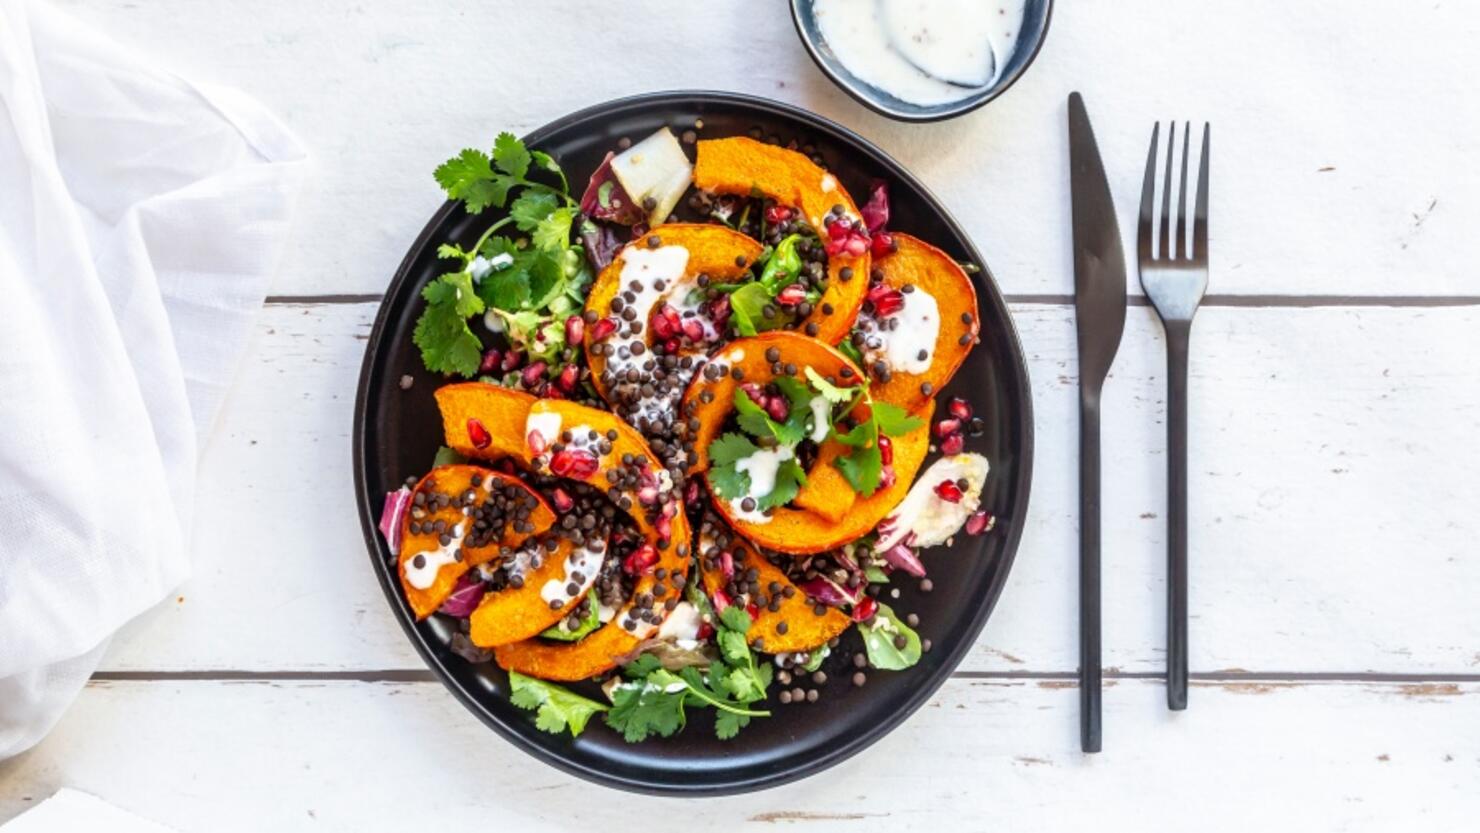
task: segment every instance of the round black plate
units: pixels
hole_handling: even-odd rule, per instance
[[[703,119],[702,138],[738,135],[758,128],[766,135],[815,145],[829,168],[861,202],[872,178],[888,180],[892,199],[891,228],[912,233],[983,269],[975,277],[980,304],[982,341],[942,397],[964,396],[986,420],[987,432],[967,443],[992,463],[982,505],[999,518],[995,532],[981,537],[959,536],[954,547],[933,549],[924,556],[935,590],[923,595],[909,577],[895,579],[902,596],[887,601],[902,615],[913,611],[920,616],[919,632],[935,644],[915,668],[902,672],[874,672],[862,689],[850,685],[848,659],[860,643],[853,630],[824,667],[832,677],[819,704],[783,706],[771,698],[772,718],[755,720],[732,741],[716,740],[708,713],[697,712],[685,732],[630,745],[596,719],[579,739],[537,731],[531,714],[507,703],[507,676],[493,664],[471,664],[447,649],[452,625],[439,615],[418,624],[403,599],[390,554],[376,527],[384,494],[427,469],[443,437],[432,391],[443,381],[423,368],[410,334],[421,310],[420,289],[442,271],[435,255],[436,245],[451,239],[470,246],[489,219],[472,217],[450,202],[432,217],[395,273],[370,336],[359,385],[354,420],[354,476],[361,522],[370,558],[392,610],[431,669],[468,708],[496,732],[542,760],[572,774],[613,787],[647,793],[683,795],[730,794],[778,785],[818,772],[856,754],[900,724],[935,692],[971,647],[1001,592],[1022,530],[1027,507],[1032,443],[1030,388],[1023,354],[1005,303],[983,261],[962,230],[924,186],[880,150],[843,127],[785,104],[729,93],[680,91],[645,95],[602,104],[560,119],[526,137],[529,146],[553,153],[578,188],[620,137],[639,139],[665,124],[679,133]],[[398,387],[403,374],[416,380],[408,391]]]

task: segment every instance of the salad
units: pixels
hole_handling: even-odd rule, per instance
[[[994,518],[979,507],[989,461],[964,447],[985,425],[965,399],[936,400],[978,339],[977,303],[968,269],[927,242],[891,229],[887,188],[875,183],[861,207],[807,148],[784,147],[751,137],[700,138],[700,123],[677,138],[669,129],[611,148],[578,195],[557,159],[502,133],[489,152],[467,149],[435,170],[438,183],[471,214],[490,217],[472,246],[444,243],[437,252],[447,270],[424,287],[414,342],[426,367],[443,378],[436,392],[445,447],[385,500],[381,524],[411,612],[456,620],[451,648],[471,663],[493,662],[508,672],[510,700],[546,731],[579,735],[597,721],[632,742],[679,733],[696,712],[711,712],[717,737],[732,738],[753,721],[824,699],[828,686],[865,686],[871,674],[904,672],[932,647],[915,629],[927,611],[894,610],[900,581],[931,591],[926,552],[959,536],[987,534]]]

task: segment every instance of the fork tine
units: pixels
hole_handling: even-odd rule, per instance
[[[1210,124],[1205,122],[1202,140],[1197,187],[1194,224],[1193,232],[1194,240],[1192,255],[1195,260],[1206,263],[1208,259],[1208,214],[1209,192],[1210,138]]]
[[[1144,177],[1138,228],[1138,258],[1143,263],[1149,263],[1152,258],[1153,232],[1153,216],[1156,178],[1155,178],[1159,132],[1159,122],[1153,129]]]
[[[1187,191],[1188,157],[1190,130],[1190,122],[1185,122],[1184,127],[1184,140],[1182,153],[1175,243],[1169,247],[1171,259],[1181,257],[1191,259],[1191,250],[1186,236],[1187,226],[1187,210],[1188,206]],[[1170,191],[1170,180],[1168,180],[1168,191]]]
[[[1165,260],[1175,256],[1175,249],[1171,246],[1170,229],[1171,201],[1172,193],[1172,168],[1174,152],[1175,130],[1175,121],[1170,121],[1168,125],[1168,148],[1165,160],[1165,175],[1163,179],[1163,192],[1162,211],[1160,219],[1160,258]]]

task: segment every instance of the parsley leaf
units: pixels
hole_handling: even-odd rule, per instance
[[[565,249],[568,245],[575,213],[574,208],[564,207],[552,211],[538,223],[531,238],[534,246],[540,249],[553,252]]]
[[[429,302],[413,331],[413,341],[420,348],[426,368],[437,373],[454,373],[470,376],[476,374],[481,359],[482,344],[469,328],[466,317],[458,313],[455,300],[449,301],[449,287],[439,279],[424,289],[423,295]]]
[[[917,633],[901,621],[887,605],[880,603],[872,623],[860,623],[859,628],[864,640],[869,663],[872,667],[885,670],[902,670],[913,666],[919,661],[921,654],[921,641]],[[895,638],[901,635],[905,638],[905,646],[901,649],[895,645]]]
[[[847,455],[836,458],[833,464],[856,492],[865,497],[872,496],[877,489],[882,475],[882,460],[877,444],[857,449]]]
[[[546,191],[526,190],[509,205],[509,214],[518,229],[525,232],[533,232],[543,220],[551,214],[558,207],[559,203],[555,195]]]
[[[757,510],[762,511],[786,505],[796,497],[802,484],[806,483],[806,473],[795,458],[782,461],[778,466],[773,490],[757,500]]]
[[[688,685],[671,673],[659,667],[643,678],[620,684],[612,690],[613,704],[605,719],[608,725],[621,732],[625,740],[630,743],[640,742],[655,734],[665,737],[671,736],[686,724],[684,707]],[[669,691],[668,686],[675,682],[681,684],[676,691]]]
[[[750,479],[747,472],[739,471],[733,462],[724,464],[713,466],[706,475],[711,486],[720,497],[726,500],[734,500],[748,494],[750,486]]]
[[[920,419],[909,415],[903,408],[890,403],[873,401],[870,405],[872,421],[877,424],[879,433],[891,436],[899,436],[917,428],[923,423]]]
[[[742,429],[753,436],[760,437],[772,437],[781,445],[794,445],[800,442],[805,434],[803,426],[804,414],[797,408],[792,408],[787,421],[781,424],[774,420],[742,390],[738,388],[734,392],[733,399],[737,414],[737,422]]]
[[[834,405],[848,402],[854,398],[859,390],[857,386],[845,388],[837,386],[831,383],[814,369],[809,366],[804,369],[805,374],[811,385],[823,398]]]
[[[544,732],[559,733],[569,730],[572,736],[577,736],[583,732],[590,718],[596,713],[609,711],[607,706],[575,694],[561,686],[511,671],[509,675],[511,689],[510,702],[516,706],[528,710],[537,710],[536,726]]]
[[[749,439],[743,435],[733,432],[727,432],[709,444],[707,451],[712,464],[722,465],[734,462],[749,456],[758,450],[757,446]]]
[[[502,132],[496,138],[493,150],[493,163],[504,173],[512,177],[520,179],[524,178],[531,162],[531,156],[522,141],[509,132]]]

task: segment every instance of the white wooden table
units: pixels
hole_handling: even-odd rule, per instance
[[[1199,829],[1473,829],[1480,806],[1480,345],[1480,98],[1473,94],[1480,7],[1457,2],[1061,1],[1044,53],[1018,86],[982,112],[947,124],[903,127],[870,114],[830,87],[800,50],[781,2],[497,3],[486,0],[257,0],[253,2],[70,0],[62,5],[195,78],[231,84],[262,98],[310,144],[317,164],[297,235],[203,464],[194,577],[175,599],[128,628],[78,703],[40,748],[0,767],[0,820],[68,784],[185,831],[335,829],[583,829],[640,823],[649,830],[765,828],[943,830],[1195,827]],[[429,171],[452,151],[610,97],[678,86],[738,89],[795,102],[861,131],[916,171],[965,222],[1009,297],[1032,368],[1039,436],[1030,521],[1007,590],[975,650],[934,700],[881,744],[823,776],[755,796],[691,803],[627,796],[574,780],[531,759],[479,725],[425,670],[392,618],[365,564],[348,467],[354,381],[378,297],[408,244],[441,200]],[[1172,715],[1163,706],[1164,455],[1162,341],[1152,311],[1136,303],[1106,396],[1106,752],[1089,758],[1077,750],[1075,392],[1064,102],[1072,88],[1086,93],[1128,234],[1151,122],[1175,116],[1214,122],[1213,293],[1195,332],[1192,369],[1192,690],[1190,711]]]

